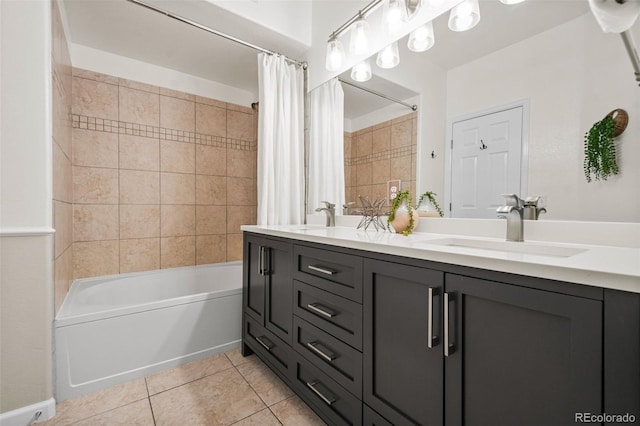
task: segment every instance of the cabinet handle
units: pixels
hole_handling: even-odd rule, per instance
[[[455,348],[454,343],[451,342],[450,334],[449,313],[449,302],[455,302],[455,296],[456,295],[444,292],[444,297],[444,345],[444,356],[448,356],[454,352]]]
[[[337,272],[323,267],[312,265],[308,265],[307,268],[311,270],[325,274],[331,276]]]
[[[264,257],[264,246],[259,246],[258,261],[258,271],[259,275],[264,276],[264,268],[263,264],[264,260],[263,255]]]
[[[434,321],[433,296],[439,294],[438,288],[428,288],[428,328],[427,326],[428,333],[428,348],[430,349],[438,345],[439,341],[438,337],[434,335],[433,331]]]
[[[313,382],[306,382],[306,385],[316,394],[328,405],[332,405],[335,401],[335,397],[331,396],[327,397],[320,392],[315,386],[320,383],[316,381],[311,381]]]
[[[262,275],[268,275],[270,272],[270,261],[271,249],[268,247],[262,247]]]
[[[253,338],[266,349],[269,351],[274,347],[274,344],[268,340],[265,336],[257,336]]]
[[[306,345],[312,350],[326,360],[330,362],[337,358],[335,355],[330,353],[328,354],[321,350],[317,347],[318,343],[319,342],[313,341],[315,342],[308,342]]]
[[[307,305],[308,308],[326,317],[331,318],[337,315],[337,313],[326,307],[317,303],[312,303]]]

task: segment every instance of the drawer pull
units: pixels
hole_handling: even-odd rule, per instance
[[[270,351],[274,346],[274,344],[268,340],[265,336],[260,336],[258,337],[254,337],[255,340],[266,349]]]
[[[427,340],[427,344],[428,348],[432,348],[438,344],[438,337],[434,335],[433,331],[434,327],[434,323],[433,318],[434,318],[433,311],[434,313],[433,299],[434,295],[438,295],[439,292],[437,288],[431,288],[431,286],[428,290],[428,320],[427,329],[428,333]]]
[[[337,313],[328,308],[317,303],[312,303],[307,305],[308,308],[326,317],[331,318],[332,318],[337,315]]]
[[[330,362],[337,358],[335,355],[330,353],[328,354],[321,350],[317,347],[318,343],[318,342],[313,341],[315,342],[308,342],[306,345],[312,350],[326,360]]]
[[[332,405],[335,401],[335,398],[332,396],[327,397],[320,392],[315,386],[319,384],[316,380],[311,382],[306,382],[306,385],[316,394],[328,405]]]
[[[337,271],[334,271],[323,267],[312,265],[307,265],[308,269],[325,274],[330,276],[334,275]]]

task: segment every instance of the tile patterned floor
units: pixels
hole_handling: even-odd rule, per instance
[[[241,356],[240,349],[231,351],[152,375],[72,400],[62,402],[56,406],[56,417],[38,425],[79,425],[84,426],[143,425],[190,426],[194,425],[277,426],[320,426],[325,424],[305,403],[260,360],[254,355],[245,358]]]

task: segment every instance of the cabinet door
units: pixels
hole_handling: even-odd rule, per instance
[[[445,340],[449,342],[449,355],[445,357],[445,414],[447,425],[536,425],[575,425],[575,413],[602,413],[602,303],[599,301],[467,277],[447,274],[445,280],[445,299],[449,298],[448,315],[444,325]]]
[[[264,324],[265,286],[265,278],[262,271],[262,266],[264,259],[263,255],[264,239],[245,234],[243,253],[244,258],[243,265],[243,305],[244,311],[251,316],[261,324]]]
[[[444,273],[436,271],[393,263],[366,259],[364,265],[364,294],[363,401],[394,425],[413,424],[443,424],[443,353],[441,339],[441,304]]]
[[[265,242],[265,258],[264,262],[265,268],[264,274],[266,279],[266,298],[265,327],[290,345],[292,344],[293,294],[292,265],[292,245],[287,243],[267,239]]]

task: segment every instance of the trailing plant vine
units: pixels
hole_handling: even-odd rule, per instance
[[[395,218],[395,213],[398,208],[402,205],[403,201],[407,203],[406,204],[410,220],[408,226],[402,232],[403,235],[408,236],[413,230],[415,226],[415,222],[413,216],[413,209],[411,205],[411,195],[409,190],[404,190],[399,192],[393,200],[391,206],[389,214],[387,221],[389,225]]]
[[[613,140],[614,130],[614,120],[608,116],[593,125],[589,131],[585,133],[584,142],[584,171],[587,182],[592,182],[592,177],[598,180],[606,180],[609,176],[619,174],[619,169],[616,160],[616,148]]]
[[[430,191],[427,191],[420,196],[418,203],[418,208],[422,202],[425,198],[427,198],[435,208],[441,218],[444,215],[442,210],[435,198],[436,194]]]

